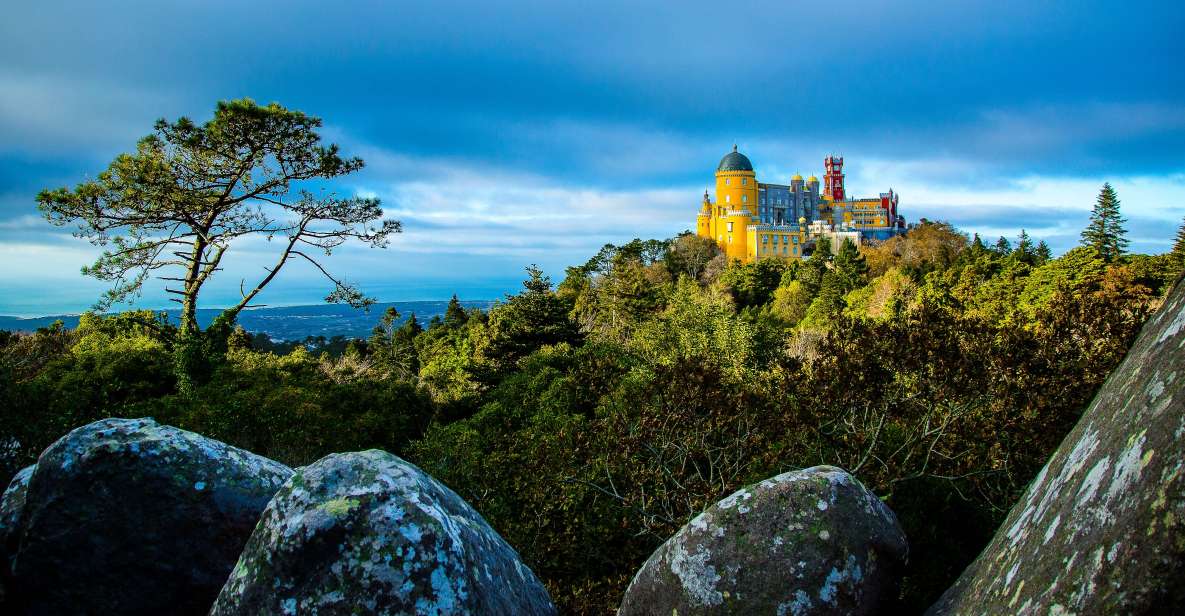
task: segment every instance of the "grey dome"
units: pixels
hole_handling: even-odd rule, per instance
[[[754,171],[751,162],[745,155],[738,152],[735,144],[733,150],[724,156],[719,163],[717,171]]]

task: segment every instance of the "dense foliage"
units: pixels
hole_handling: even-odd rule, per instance
[[[1054,259],[1027,235],[989,247],[942,223],[924,222],[904,235],[875,246],[819,246],[807,261],[728,262],[705,240],[691,236],[605,247],[585,265],[570,268],[558,288],[532,267],[522,290],[484,313],[453,302],[445,316],[424,324],[389,311],[368,340],[335,341],[334,355],[297,344],[283,355],[240,330],[215,362],[214,377],[187,394],[178,392],[169,357],[178,333],[151,312],[85,317],[77,330],[49,329],[0,339],[0,432],[4,480],[71,427],[100,417],[149,415],[292,464],[306,464],[329,452],[379,447],[407,457],[463,495],[517,548],[567,613],[607,613],[613,609],[630,578],[652,550],[706,505],[749,483],[792,468],[831,463],[852,471],[896,510],[911,540],[911,563],[901,597],[902,609],[918,611],[934,600],[986,543],[1006,512],[1076,420],[1185,265],[1179,255],[1104,255],[1087,245]]]

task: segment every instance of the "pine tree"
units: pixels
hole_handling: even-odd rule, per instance
[[[1047,243],[1043,240],[1041,240],[1036,247],[1035,252],[1038,264],[1042,264],[1048,261],[1052,258],[1052,253]]]
[[[1178,268],[1185,269],[1185,222],[1184,220],[1178,230],[1173,247],[1170,253],[1171,258]]]
[[[1033,264],[1035,260],[1035,248],[1031,238],[1023,228],[1018,238],[1018,242],[1015,248],[1011,253],[1013,258],[1020,262]]]
[[[995,251],[1001,255],[1005,256],[1011,253],[1012,250],[1010,242],[1004,237],[1002,235],[997,241],[995,247]]]
[[[457,295],[454,293],[449,302],[442,322],[447,326],[454,328],[464,325],[468,320],[468,315],[458,299]]]
[[[866,283],[866,277],[869,269],[864,256],[860,254],[855,244],[849,239],[845,238],[839,250],[834,259],[833,273],[835,274],[841,290],[845,293],[862,286]]]
[[[823,235],[818,237],[814,251],[811,256],[811,259],[818,259],[825,262],[829,261],[833,258],[831,238],[825,235]]]
[[[1083,245],[1093,247],[1105,261],[1111,262],[1122,255],[1129,242],[1125,237],[1126,231],[1123,226],[1126,221],[1120,214],[1120,203],[1113,188],[1108,183],[1104,183],[1092,211],[1089,224],[1081,235]]]
[[[1031,238],[1027,233],[1027,231],[1022,228],[1020,235],[1018,237],[1018,243],[1016,249],[1027,255],[1032,253],[1034,248]]]
[[[829,319],[834,318],[842,313],[846,305],[844,298],[846,293],[845,284],[840,275],[834,271],[828,271],[824,277],[818,295],[815,300],[821,310],[821,315]]]

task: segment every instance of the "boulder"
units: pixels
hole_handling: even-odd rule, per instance
[[[74,430],[43,451],[29,479],[25,504],[17,529],[11,598],[17,610],[30,614],[205,614],[215,599],[270,497],[293,472],[286,466],[229,445],[147,419],[105,419]]]
[[[9,544],[9,540],[17,535],[15,529],[24,506],[29,479],[35,466],[31,465],[16,473],[0,499],[0,604],[4,603],[5,599],[6,587],[10,582],[9,578],[11,569],[14,546]]]
[[[893,512],[845,470],[821,466],[785,473],[740,490],[712,506],[682,528],[649,558],[627,588],[618,616],[661,614],[875,614],[894,600],[907,556],[907,540]]]
[[[416,467],[387,452],[372,450],[331,455],[299,470],[272,498],[210,614],[214,615],[263,614],[459,614],[528,615],[556,613],[545,588],[515,552],[461,497]]]
[[[1121,365],[1112,373],[1076,425],[1031,484],[984,551],[930,610],[929,614],[1128,614],[1185,612],[1185,497],[1185,285],[1179,284],[1158,312],[1149,320]]]
[[[24,508],[29,480],[35,467],[33,464],[16,473],[7,488],[0,497],[0,549],[4,550],[5,557],[9,555],[8,540],[14,534],[20,515]]]

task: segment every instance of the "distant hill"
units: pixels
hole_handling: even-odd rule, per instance
[[[242,311],[237,322],[251,333],[263,333],[274,341],[304,340],[307,336],[323,336],[327,338],[340,335],[350,338],[366,338],[389,306],[394,306],[404,318],[413,313],[424,323],[435,316],[444,314],[449,301],[411,301],[375,304],[367,311],[334,304],[260,308]],[[61,320],[69,328],[77,327],[80,315],[55,315],[26,318],[0,315],[0,330],[29,332]],[[205,326],[220,313],[220,309],[200,309],[198,315],[199,322]],[[490,300],[473,300],[461,302],[467,308],[488,309],[494,302]],[[179,314],[178,309],[165,311],[175,323]]]

